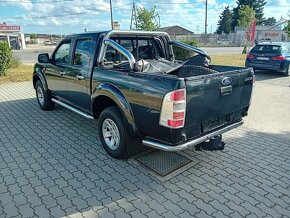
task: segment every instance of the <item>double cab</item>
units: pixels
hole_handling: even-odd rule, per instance
[[[111,30],[113,31],[94,32],[71,35],[64,38],[57,46],[50,57],[47,53],[39,55],[38,60],[34,67],[33,82],[38,103],[42,110],[52,110],[56,103],[84,117],[91,119],[98,119],[98,125],[95,129],[99,131],[100,140],[105,150],[112,156],[116,158],[126,158],[139,146],[143,145],[166,151],[176,151],[194,147],[199,150],[221,150],[225,147],[220,135],[243,124],[243,117],[247,115],[250,104],[254,80],[254,74],[252,68],[246,68],[211,65],[209,55],[198,48],[176,41],[172,41],[166,32],[131,31]],[[179,60],[180,51],[192,55],[185,60]]]

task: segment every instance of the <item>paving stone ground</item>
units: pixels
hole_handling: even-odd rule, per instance
[[[88,120],[60,107],[48,112],[41,111],[37,104],[31,82],[15,83],[0,85],[0,217],[124,217],[280,217],[290,217],[290,127],[290,97],[289,78],[259,73],[249,117],[245,118],[245,125],[224,135],[226,146],[224,152],[199,152],[188,150],[184,152],[198,163],[193,167],[165,182],[161,182],[143,169],[125,160],[116,160],[107,155],[101,146],[98,136],[97,121]],[[267,114],[267,119],[260,115]]]

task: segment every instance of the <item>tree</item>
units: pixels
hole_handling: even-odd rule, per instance
[[[220,16],[220,20],[218,22],[218,26],[216,32],[218,34],[224,33],[229,34],[231,31],[232,16],[232,12],[230,11],[229,6],[226,6],[224,10],[223,11]]]
[[[248,5],[245,5],[241,6],[238,12],[239,17],[238,24],[240,26],[245,27],[243,28],[248,28],[251,23],[255,18],[255,12],[253,8]]]
[[[264,7],[267,2],[266,0],[237,0],[237,7],[233,9],[232,26],[232,31],[234,31],[234,29],[237,25],[238,27],[239,14],[239,10],[241,7],[242,6],[248,5],[249,6],[255,10],[255,16],[257,25],[259,25],[263,24],[264,20],[264,15],[263,11]]]
[[[253,8],[252,8],[248,5],[245,5],[241,6],[238,12],[239,17],[238,24],[240,26],[245,27],[243,28],[248,28],[255,18],[255,12]],[[247,51],[248,38],[245,43],[245,45],[242,53],[244,54],[248,52]]]
[[[275,18],[274,17],[270,17],[266,19],[265,20],[263,24],[266,26],[272,26],[276,24],[277,22]]]
[[[34,33],[30,35],[30,39],[36,39],[37,38],[37,34]]]
[[[290,36],[290,11],[288,11],[288,15],[289,19],[287,23],[283,29],[288,35],[289,38]]]
[[[156,30],[158,27],[157,23],[155,22],[155,18],[157,15],[155,10],[156,8],[154,7],[148,10],[145,8],[141,8],[137,9],[136,21],[137,23],[137,30],[141,30],[152,31]]]

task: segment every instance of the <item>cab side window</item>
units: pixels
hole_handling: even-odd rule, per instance
[[[68,42],[64,42],[58,49],[55,53],[54,56],[55,63],[56,65],[61,64],[59,65],[64,65],[68,64],[69,60],[69,55],[71,43],[71,41],[66,41]]]
[[[93,56],[95,48],[96,42],[90,39],[78,39],[76,43],[76,47],[73,56],[73,65],[83,67],[89,67],[92,60],[93,60]]]

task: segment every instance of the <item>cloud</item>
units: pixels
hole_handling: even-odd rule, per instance
[[[18,19],[5,19],[8,23],[25,25],[25,31],[37,31],[44,32],[48,29],[52,29],[57,33],[61,30],[68,33],[73,29],[74,32],[81,32],[85,27],[91,30],[109,29],[110,25],[109,0],[88,1],[78,0],[66,1],[68,0],[52,2],[54,0],[38,0],[36,4],[34,0],[10,0],[3,8],[0,2],[0,15],[2,10],[16,10],[20,12],[17,14]],[[204,32],[205,10],[205,0],[159,0],[158,2],[153,0],[139,0],[136,4],[137,7],[143,7],[150,8],[156,5],[156,10],[161,19],[161,26],[179,25],[195,32],[198,30]],[[236,0],[208,0],[208,32],[215,31],[220,14],[224,9],[228,4],[232,9],[236,4]],[[132,0],[113,0],[113,4],[114,20],[119,21],[122,29],[129,29],[131,16]],[[290,7],[289,0],[268,0],[268,4],[264,8],[265,17],[270,17],[274,16],[276,19],[280,19],[281,15],[286,18]],[[58,15],[66,15],[61,17]]]

